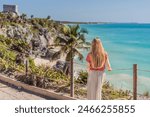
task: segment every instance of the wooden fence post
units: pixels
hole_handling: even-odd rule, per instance
[[[26,58],[25,63],[25,68],[26,78],[28,75],[28,60]]]
[[[71,48],[71,54],[70,67],[70,74],[71,72],[70,77],[70,96],[73,97],[74,97],[74,79],[73,68],[73,64],[74,66],[73,60],[72,47]]]
[[[137,100],[137,64],[133,64],[133,100]]]

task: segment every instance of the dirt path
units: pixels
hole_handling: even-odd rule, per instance
[[[20,90],[14,87],[8,85],[4,83],[0,82],[0,100],[44,100],[46,99],[39,96],[32,94],[23,90]]]

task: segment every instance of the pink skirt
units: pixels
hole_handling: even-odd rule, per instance
[[[90,70],[88,74],[87,87],[87,99],[90,100],[101,100],[102,91],[102,87],[103,83],[104,75],[105,74],[104,71],[102,71]]]

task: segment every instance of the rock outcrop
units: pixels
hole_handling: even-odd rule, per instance
[[[56,28],[60,27],[61,27],[61,24],[59,24],[53,21],[53,20],[37,18],[28,18],[21,16],[16,16],[14,17],[12,13],[6,13],[8,14],[2,13],[0,13],[0,35],[4,35],[6,37],[14,39],[20,39],[26,42],[31,46],[32,50],[31,54],[35,54],[39,56],[45,57],[49,57],[49,51],[48,49],[49,45],[53,44],[53,40],[60,34],[59,30]],[[56,26],[56,25],[60,25],[57,27]]]

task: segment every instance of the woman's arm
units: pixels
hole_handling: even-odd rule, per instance
[[[90,65],[87,61],[87,71],[89,74],[90,69]]]
[[[109,59],[108,54],[107,57],[106,64],[108,71],[112,71],[112,70]]]

